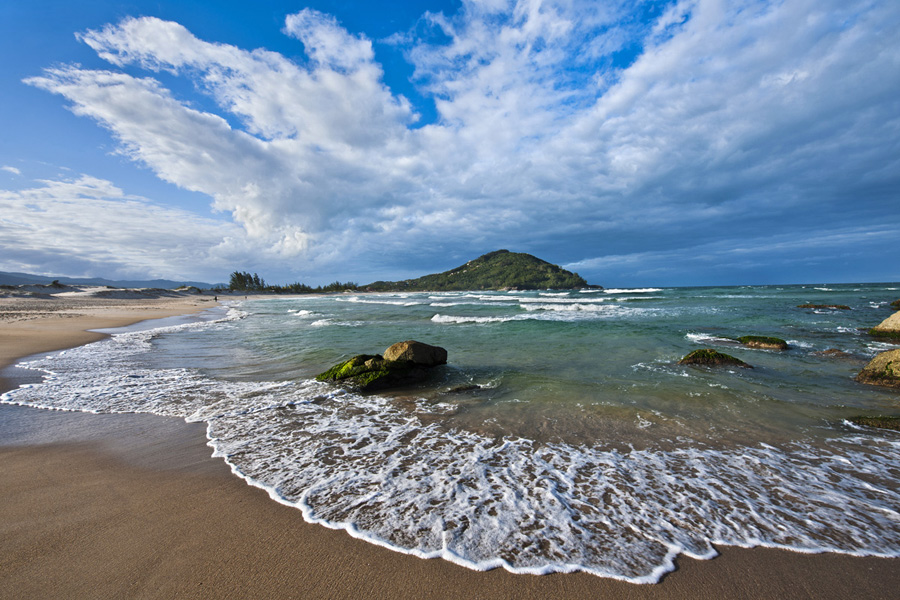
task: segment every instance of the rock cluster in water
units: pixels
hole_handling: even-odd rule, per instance
[[[845,305],[831,304],[802,304],[797,306],[798,308],[817,309],[840,310],[852,310],[849,306]]]
[[[385,350],[384,355],[358,355],[333,367],[315,377],[319,381],[337,383],[345,387],[361,391],[375,391],[415,384],[427,379],[429,369],[447,363],[447,351],[443,348],[411,340],[394,344]]]

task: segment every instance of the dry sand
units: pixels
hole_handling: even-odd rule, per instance
[[[423,560],[390,551],[303,521],[300,511],[278,504],[231,474],[222,460],[210,458],[202,426],[148,415],[87,415],[0,405],[0,598],[645,598],[895,598],[900,587],[900,561],[829,554],[809,555],[766,549],[722,548],[722,555],[708,562],[681,558],[677,570],[657,585],[635,585],[583,574],[513,575],[501,569],[478,573],[441,560]],[[183,307],[130,300],[101,308],[77,307],[78,318],[62,310],[32,318],[0,322],[0,361],[96,340],[82,329],[113,326],[211,305],[201,297],[200,303]]]

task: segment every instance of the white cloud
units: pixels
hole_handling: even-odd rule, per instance
[[[15,175],[21,175],[21,171],[18,168],[4,165],[4,166],[0,167],[0,170],[5,171],[11,173]]]
[[[900,131],[900,56],[894,32],[900,29],[900,5],[887,1],[788,0],[784,2],[703,0],[675,2],[649,22],[635,17],[631,4],[572,0],[470,1],[455,15],[427,14],[423,30],[390,38],[405,48],[421,92],[434,98],[439,120],[413,129],[417,114],[407,100],[388,89],[368,38],[347,32],[334,17],[308,9],[287,17],[283,31],[301,42],[310,61],[300,65],[270,50],[248,50],[200,40],[179,24],[152,18],[130,19],[82,35],[82,39],[115,67],[141,67],[152,74],[165,71],[193,82],[216,101],[218,114],[201,111],[151,78],[71,66],[53,68],[27,82],[67,98],[74,112],[97,120],[116,135],[124,153],[180,187],[207,194],[273,256],[298,257],[319,271],[338,264],[345,274],[347,253],[366,257],[352,276],[364,278],[386,255],[425,259],[461,249],[527,248],[534,243],[566,252],[557,261],[618,253],[681,251],[726,235],[755,238],[754,229],[767,226],[782,235],[800,223],[814,231],[841,219],[862,227],[894,219],[900,160],[895,147]]]
[[[70,273],[110,276],[141,276],[181,278],[207,276],[226,271],[236,257],[229,248],[229,238],[240,238],[240,230],[233,225],[201,217],[187,211],[160,206],[140,197],[126,194],[109,181],[83,175],[71,180],[41,180],[38,186],[16,191],[0,190],[0,247],[4,248],[0,269],[43,272],[50,266]]]

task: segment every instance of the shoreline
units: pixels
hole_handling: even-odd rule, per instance
[[[0,578],[6,583],[0,597],[47,597],[236,597],[240,596],[420,598],[601,597],[642,598],[891,597],[900,584],[899,559],[863,558],[831,553],[813,555],[773,549],[718,548],[722,555],[708,562],[678,557],[678,569],[652,585],[638,585],[584,574],[514,575],[502,569],[478,573],[442,560],[423,560],[360,541],[343,532],[305,523],[299,510],[272,501],[265,492],[235,477],[223,460],[211,457],[203,426],[150,415],[101,415],[70,413],[1,405],[0,432],[14,426],[20,438],[0,437]],[[105,335],[77,329],[122,326],[165,315],[123,300],[119,307],[81,320],[74,317],[41,317],[40,327],[16,327],[17,344],[3,346],[0,363],[94,341]],[[202,305],[156,307],[161,311],[197,312],[212,305],[206,298]],[[0,338],[10,335],[5,321],[0,327]],[[0,391],[10,384],[0,379]]]

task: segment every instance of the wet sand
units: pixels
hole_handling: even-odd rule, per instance
[[[304,523],[300,511],[272,501],[266,493],[237,479],[221,459],[211,459],[202,426],[149,415],[89,415],[0,405],[0,598],[232,598],[255,597],[292,598],[894,598],[900,586],[900,560],[852,557],[834,554],[807,555],[770,549],[720,548],[722,555],[708,562],[679,558],[678,569],[657,585],[635,585],[579,573],[542,576],[513,575],[501,569],[478,573],[441,560],[421,560],[354,539],[346,533]],[[113,313],[92,315],[90,320],[47,316],[41,327],[7,329],[11,323],[0,321],[0,362],[97,339],[78,328],[119,326],[149,317],[145,308],[129,312],[129,302],[120,303]],[[10,382],[0,381],[0,389],[8,389]]]

